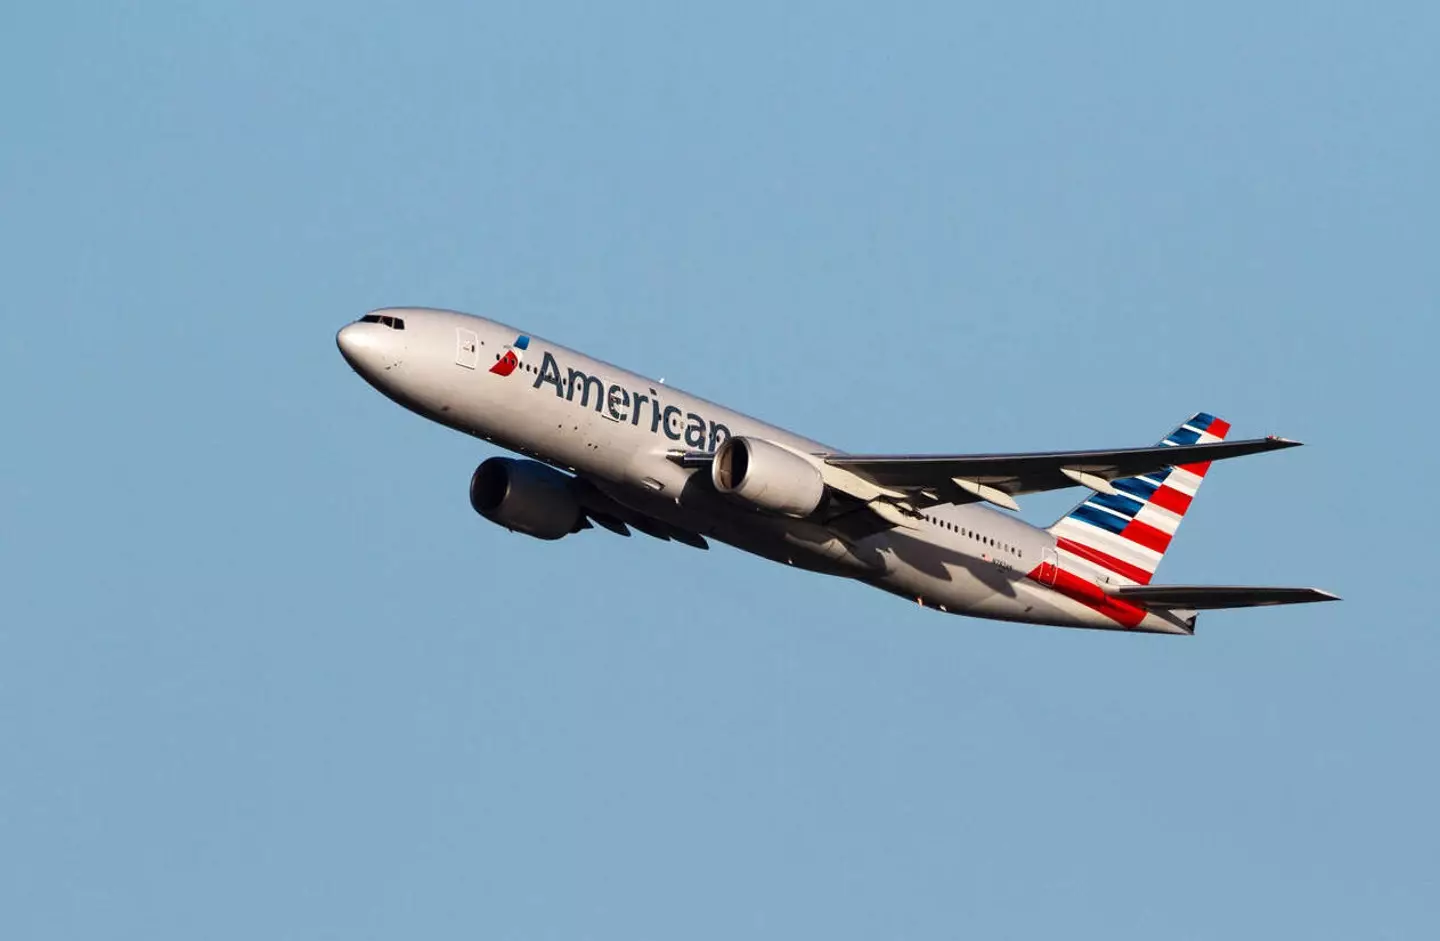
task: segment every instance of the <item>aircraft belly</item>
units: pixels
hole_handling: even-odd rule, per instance
[[[992,563],[945,546],[929,543],[893,530],[873,538],[881,544],[886,566],[885,574],[875,580],[880,587],[933,607],[943,607],[946,611],[989,617],[1022,617],[1024,608],[1016,604],[1017,592],[1013,578]]]
[[[946,612],[987,618],[1064,626],[1119,627],[1099,614],[1029,579],[1025,572],[1000,559],[988,559],[966,553],[956,547],[921,539],[895,530],[874,537],[885,557],[886,573],[870,581],[880,588]]]

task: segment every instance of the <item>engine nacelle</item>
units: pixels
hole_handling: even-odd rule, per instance
[[[764,439],[740,436],[727,439],[717,450],[712,466],[712,480],[718,491],[765,509],[795,517],[806,517],[819,506],[825,494],[823,478],[819,470],[803,458]]]
[[[542,539],[555,540],[577,530],[583,521],[583,513],[572,487],[573,478],[540,462],[494,457],[477,466],[470,484],[470,501],[473,508],[482,516],[509,529]]]

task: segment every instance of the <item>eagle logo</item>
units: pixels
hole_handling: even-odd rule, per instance
[[[490,369],[489,372],[502,376],[509,376],[521,362],[521,358],[529,343],[530,337],[526,335],[519,335],[513,344],[507,346],[504,353]]]

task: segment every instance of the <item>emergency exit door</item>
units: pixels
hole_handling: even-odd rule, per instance
[[[1054,548],[1044,547],[1041,553],[1041,561],[1037,577],[1040,583],[1049,586],[1055,586],[1059,571],[1058,554]]]

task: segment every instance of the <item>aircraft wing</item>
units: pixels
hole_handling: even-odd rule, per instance
[[[822,457],[826,465],[842,468],[883,489],[906,491],[942,491],[957,487],[975,497],[1013,508],[1011,496],[1083,485],[1108,492],[1108,481],[1158,472],[1170,466],[1208,462],[1297,446],[1302,442],[1273,437],[1203,444],[1156,446],[1111,450],[975,455],[938,455],[896,456],[839,454]]]
[[[1114,589],[1108,593],[1115,597],[1139,603],[1143,606],[1170,609],[1209,610],[1340,600],[1338,596],[1321,590],[1309,588],[1216,586],[1138,586]]]
[[[918,509],[938,504],[984,501],[1017,511],[1016,495],[1081,486],[1112,495],[1120,495],[1109,481],[1159,472],[1171,466],[1198,464],[1298,446],[1301,442],[1274,436],[1247,440],[1102,450],[969,455],[877,455],[825,453],[802,455],[820,470],[826,486],[849,500],[834,508],[826,522],[854,539],[892,527],[913,528]],[[708,468],[715,461],[715,451],[674,451],[669,457],[686,468]]]

